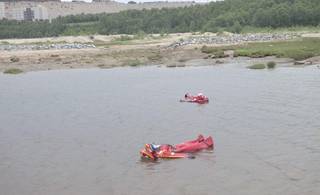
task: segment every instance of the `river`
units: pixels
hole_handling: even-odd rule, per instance
[[[230,65],[223,65],[211,67],[166,68],[157,67],[40,71],[17,75],[0,75],[0,194],[9,195],[106,195],[144,194],[167,195],[209,195],[213,194],[226,195],[265,195],[270,194],[307,195],[316,195],[320,193],[320,70],[315,66],[300,68],[285,67],[272,70],[252,70]],[[177,143],[195,138],[200,133],[213,136],[215,143],[214,151],[204,151],[197,154],[195,159],[162,160],[154,162],[140,160],[139,151],[145,143]],[[193,93],[202,92],[210,98],[210,103],[205,105],[182,103],[178,101],[187,92]]]

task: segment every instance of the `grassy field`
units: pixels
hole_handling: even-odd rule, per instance
[[[221,53],[221,51],[234,50],[234,56],[243,56],[257,58],[269,56],[274,56],[287,58],[291,58],[297,60],[304,60],[308,58],[316,56],[320,56],[320,38],[301,38],[301,39],[289,41],[272,42],[250,43],[243,45],[232,46],[218,47],[209,47],[205,46],[200,50],[204,53],[206,53],[219,56]]]
[[[319,33],[320,31],[320,25],[318,26],[298,26],[294,27],[276,28],[267,27],[263,28],[253,27],[249,26],[243,27],[241,33],[276,33],[297,32],[302,32],[315,33]]]

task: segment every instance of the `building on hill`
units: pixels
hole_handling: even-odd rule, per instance
[[[33,10],[30,8],[25,8],[27,9],[23,11],[23,16],[24,20],[28,21],[32,21],[34,18],[34,10]]]
[[[4,2],[0,2],[0,20],[4,18],[5,18],[5,3]]]
[[[9,0],[0,0],[0,19],[5,18],[9,20],[33,20],[31,21],[40,20],[51,20],[60,16],[83,14],[113,13],[114,13],[126,10],[133,10],[151,9],[158,8],[172,8],[190,6],[194,5],[196,3],[188,2],[162,2],[140,3],[132,3],[130,4],[117,2],[112,0],[95,0],[91,3],[77,2],[62,2],[58,0],[22,0],[24,1],[16,0],[15,1]]]
[[[7,6],[4,2],[0,2],[0,19],[7,18],[5,19],[14,20],[25,20],[30,21],[43,20],[47,20],[49,19],[48,12],[47,8],[41,5],[37,5],[19,6]]]

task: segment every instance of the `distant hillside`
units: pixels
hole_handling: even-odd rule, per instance
[[[95,14],[60,17],[52,21],[52,23],[44,22],[37,22],[33,23],[27,22],[10,22],[6,21],[0,22],[0,38],[17,37],[36,37],[65,35],[88,34],[134,34],[143,32],[146,33],[166,33],[185,32],[202,31],[217,32],[223,30],[234,32],[241,32],[244,26],[259,27],[269,27],[273,28],[299,26],[316,26],[320,25],[320,5],[319,0],[224,0],[226,1],[213,2],[209,4],[169,9],[165,8],[160,9],[142,10],[129,10],[111,14]]]
[[[132,4],[118,3],[120,2],[106,0],[96,1],[89,3],[79,1],[75,2],[62,2],[54,0],[25,0],[21,1],[19,0],[9,1],[0,0],[0,19],[5,18],[11,20],[44,20],[48,19],[50,20],[62,16],[82,14],[114,13],[126,10],[135,9],[140,10],[144,9],[161,8],[174,8],[188,6],[195,4],[191,2],[154,2],[146,3]],[[25,13],[28,9],[32,9],[28,12],[34,12],[32,17],[25,17]]]
[[[20,2],[24,1],[29,2],[52,2],[50,1],[55,2],[60,2],[60,0],[0,0],[0,2]]]

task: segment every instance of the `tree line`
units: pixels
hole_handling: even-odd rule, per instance
[[[32,22],[28,21],[16,21],[0,20],[0,38],[20,38],[43,37],[66,35],[93,34],[135,34],[142,31],[146,33],[171,33],[200,31],[215,32],[223,30],[239,33],[244,26],[261,27],[269,27],[273,28],[299,26],[316,26],[320,25],[320,5],[319,0],[224,0],[202,5],[194,5],[189,7],[156,9],[146,10],[128,10],[117,13],[105,14],[90,14],[72,15],[63,17],[59,17],[51,21],[36,21]]]

